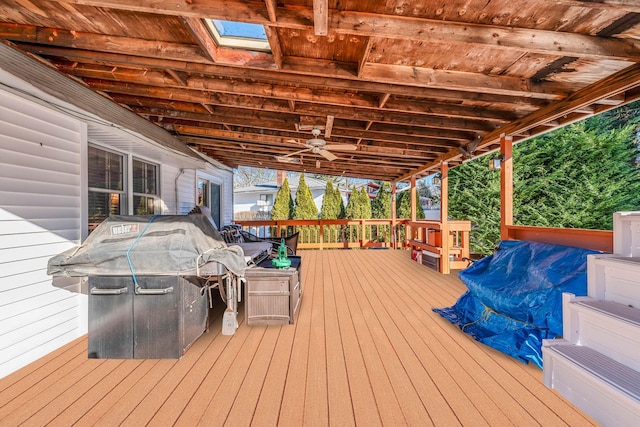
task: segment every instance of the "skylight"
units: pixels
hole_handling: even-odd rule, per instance
[[[205,19],[206,23],[219,46],[249,50],[270,51],[269,43],[263,26],[259,24],[255,24],[231,21],[209,19]]]

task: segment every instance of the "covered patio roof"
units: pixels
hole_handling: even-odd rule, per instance
[[[241,165],[398,181],[435,172],[443,161],[455,166],[465,160],[498,149],[501,134],[511,135],[516,142],[640,98],[640,6],[636,0],[540,0],[364,1],[305,0],[223,1],[34,0],[20,1],[0,0],[0,39],[37,58],[167,131],[174,144],[189,145],[234,168]],[[252,23],[264,26],[267,48],[226,47],[215,39],[205,19]],[[333,155],[305,150],[313,128],[319,129],[321,138],[337,148]],[[278,162],[280,156],[288,156],[289,163]]]
[[[0,380],[0,417],[3,425],[278,425],[342,425],[499,426],[516,425],[591,426],[596,424],[553,390],[542,384],[542,371],[532,365],[526,365],[473,340],[430,309],[451,305],[466,288],[455,276],[443,276],[411,260],[404,251],[353,251],[303,251],[302,283],[303,295],[295,324],[278,326],[246,326],[240,313],[241,324],[234,336],[221,336],[222,302],[214,309],[209,332],[200,337],[180,360],[115,360],[87,359],[87,337],[77,340],[34,363]]]

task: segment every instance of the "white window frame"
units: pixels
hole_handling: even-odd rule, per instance
[[[153,198],[154,202],[153,204],[154,208],[153,214],[158,214],[160,209],[161,191],[160,185],[161,181],[160,176],[161,168],[160,164],[153,162],[147,160],[137,156],[128,156],[130,159],[129,165],[131,179],[130,180],[130,203],[131,209],[129,209],[130,214],[133,214],[135,209],[134,198],[135,196]],[[134,192],[134,182],[133,163],[136,161],[149,165],[153,165],[156,169],[155,184],[156,193],[154,194],[142,193]]]
[[[119,156],[122,158],[122,190],[115,190],[89,186],[89,166],[87,161],[87,173],[85,183],[87,190],[86,212],[87,222],[88,220],[87,229],[90,223],[89,223],[88,218],[90,214],[89,205],[89,196],[90,192],[107,194],[116,193],[120,195],[120,210],[119,214],[126,214],[129,210],[131,203],[128,196],[129,192],[128,183],[128,177],[130,173],[128,166],[128,155],[94,143],[89,143],[87,150],[87,160],[88,158],[89,152],[92,148]]]
[[[89,212],[89,192],[112,193],[120,193],[121,201],[120,215],[133,215],[134,211],[134,196],[140,196],[154,198],[154,214],[161,213],[162,175],[162,165],[139,156],[134,156],[130,153],[122,152],[100,144],[89,141],[87,148],[87,160],[89,149],[93,148],[123,157],[123,181],[122,190],[111,190],[88,186],[89,165],[87,161],[87,168],[85,183],[87,199],[86,200],[86,212],[85,216],[88,222]],[[156,166],[156,194],[134,193],[133,188],[133,160]]]
[[[222,223],[224,220],[224,211],[225,207],[224,202],[224,194],[225,188],[223,180],[217,177],[208,174],[202,173],[197,173],[195,183],[195,197],[194,204],[198,206],[198,197],[199,181],[205,181],[208,183],[212,183],[219,186],[220,188],[219,204],[220,208],[219,215],[219,220],[220,224],[216,224],[217,227],[222,227]],[[208,203],[206,206],[211,209],[211,204],[210,195],[211,193],[210,186],[208,186]]]

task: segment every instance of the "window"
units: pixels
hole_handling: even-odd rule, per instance
[[[260,200],[264,202],[265,205],[272,205],[273,203],[273,194],[260,194]]]
[[[158,195],[158,166],[135,159],[133,161],[133,205],[134,215],[151,215],[155,213]]]
[[[125,175],[125,165],[124,156],[122,155],[89,146],[88,151],[88,195],[89,231],[91,231],[105,219],[111,215],[121,214],[126,212],[126,193],[124,189]]]
[[[221,226],[220,219],[221,221],[221,185],[215,183],[200,177],[197,182],[197,206],[205,206],[210,208],[212,218],[218,228]]]
[[[204,19],[207,25],[216,42],[219,46],[249,50],[262,51],[270,52],[270,46],[263,26],[259,24],[255,24],[239,22],[210,19]]]

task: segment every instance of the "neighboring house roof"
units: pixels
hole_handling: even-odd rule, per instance
[[[234,193],[238,194],[241,193],[262,193],[260,194],[278,193],[279,187],[274,183],[267,184],[260,184],[244,187],[234,189]],[[305,176],[305,180],[307,185],[311,191],[318,190],[324,190],[326,187],[326,181],[310,177]],[[288,177],[288,181],[292,192],[295,192],[298,188],[300,177],[296,176],[297,177]]]

